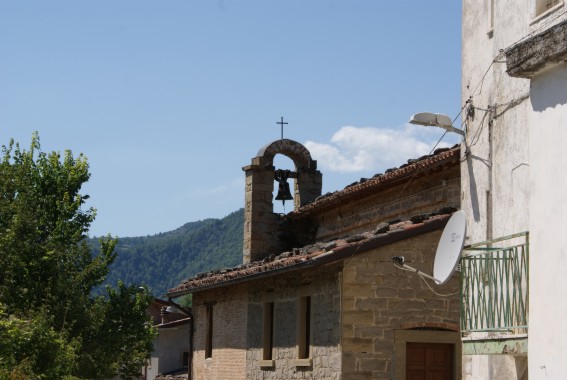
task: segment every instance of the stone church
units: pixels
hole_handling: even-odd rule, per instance
[[[425,273],[432,273],[433,261],[441,233],[450,216],[460,206],[460,151],[458,147],[437,150],[434,154],[411,160],[404,165],[352,184],[342,190],[322,195],[322,175],[307,149],[296,141],[281,139],[263,147],[244,170],[246,181],[243,263],[239,266],[201,274],[186,280],[168,292],[170,298],[192,293],[194,324],[190,372],[193,380],[297,379],[371,380],[386,379],[459,379],[461,375],[461,349],[459,329],[460,303],[458,274],[440,287],[397,266],[390,259],[395,256],[403,256],[407,263]],[[293,196],[294,210],[284,215],[272,212],[277,183],[285,191],[286,178],[294,182],[289,195]],[[274,157],[279,154],[289,157],[294,163],[294,171],[281,171],[274,168]]]

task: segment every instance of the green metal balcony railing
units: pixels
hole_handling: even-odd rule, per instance
[[[465,247],[461,261],[461,331],[465,335],[475,332],[485,332],[511,334],[527,334],[528,329],[529,245],[529,233],[525,232]]]

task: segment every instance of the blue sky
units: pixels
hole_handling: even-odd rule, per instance
[[[263,145],[281,137],[277,123],[282,115],[288,123],[283,136],[307,145],[323,174],[324,192],[338,190],[352,182],[428,153],[444,132],[440,129],[409,126],[407,122],[412,114],[424,111],[441,112],[453,118],[460,112],[461,2],[436,0],[380,1],[283,0],[199,1],[182,0],[60,1],[22,1],[0,2],[0,144],[7,144],[11,137],[27,148],[33,131],[38,131],[44,151],[71,149],[75,155],[83,152],[88,158],[92,175],[83,192],[91,195],[89,206],[97,208],[97,219],[91,229],[91,235],[140,236],[169,231],[191,221],[224,216],[244,205],[244,174],[242,170]],[[447,146],[458,142],[456,136],[446,136],[441,144]],[[283,157],[275,165],[284,168],[291,164]]]

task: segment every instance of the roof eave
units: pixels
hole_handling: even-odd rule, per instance
[[[414,224],[407,228],[391,231],[387,233],[376,235],[360,242],[345,245],[337,247],[331,251],[325,252],[320,252],[306,256],[303,261],[286,266],[273,269],[261,270],[252,274],[193,287],[188,286],[182,290],[180,285],[168,292],[166,296],[173,298],[181,296],[185,294],[201,292],[207,290],[244,283],[253,280],[274,276],[283,273],[287,273],[333,263],[353,256],[362,253],[427,233],[442,229],[446,224],[451,215],[447,214],[434,217],[422,223]]]

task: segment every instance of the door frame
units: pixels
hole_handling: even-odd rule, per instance
[[[406,345],[408,342],[423,343],[446,343],[453,344],[454,348],[453,353],[453,379],[460,380],[462,373],[462,348],[460,334],[459,332],[447,331],[419,330],[395,330],[395,335],[394,350],[395,348],[394,362],[395,380],[406,380]]]

